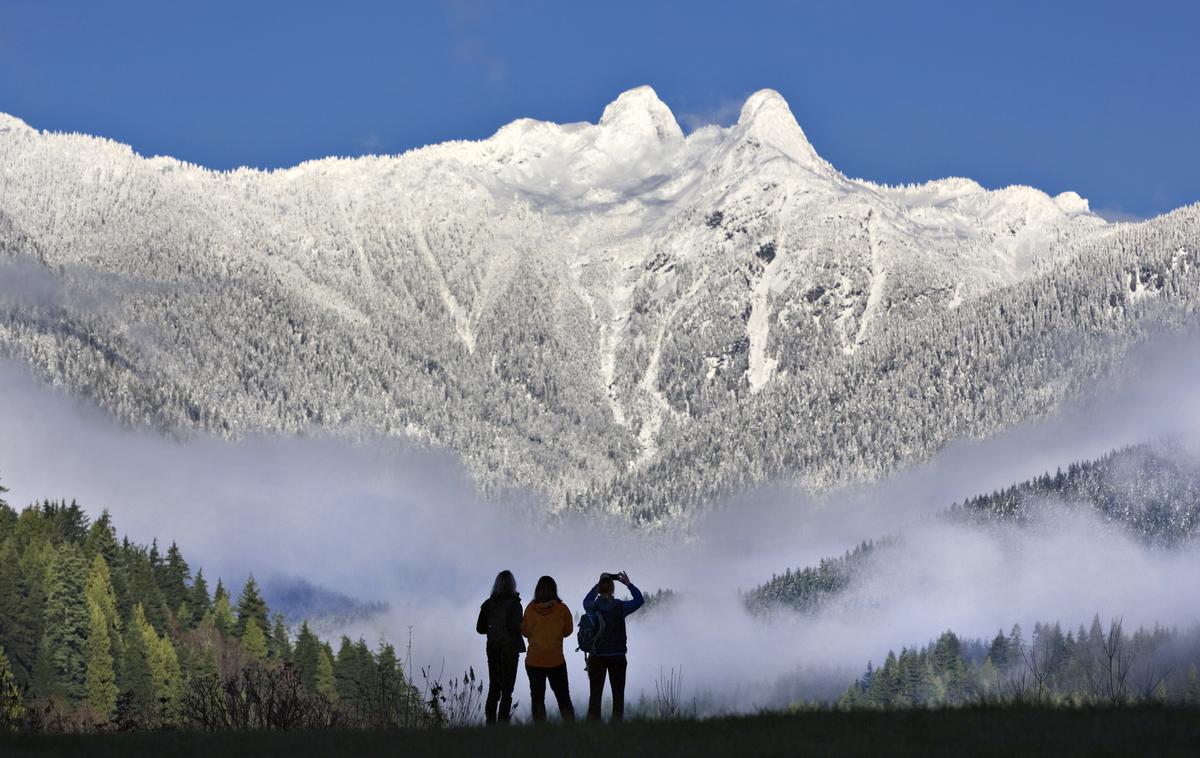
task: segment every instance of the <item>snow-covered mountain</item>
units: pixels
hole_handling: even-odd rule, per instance
[[[1051,410],[1117,365],[1119,356],[1153,325],[1178,326],[1192,319],[1198,298],[1196,205],[1139,225],[1106,225],[1075,192],[1052,197],[1026,186],[990,191],[965,178],[894,187],[847,178],[818,155],[778,92],[752,94],[733,127],[704,127],[686,136],[651,88],[643,87],[621,94],[593,125],[518,120],[483,141],[443,143],[396,156],[318,160],[285,170],[214,172],[94,137],[44,133],[0,114],[0,261],[0,349],[30,362],[51,381],[85,393],[129,422],[238,435],[255,431],[401,435],[460,451],[482,483],[533,486],[561,504],[609,507],[653,520],[671,517],[720,490],[784,475],[816,488],[871,476],[926,457],[954,436],[984,435]]]

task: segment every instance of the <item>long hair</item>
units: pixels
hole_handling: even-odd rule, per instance
[[[555,601],[559,601],[556,582],[551,576],[542,576],[538,581],[535,588],[534,598],[534,602],[543,603]]]
[[[496,577],[493,586],[491,595],[493,598],[502,597],[509,597],[517,594],[517,588],[515,578],[512,572],[508,570],[502,570]]]

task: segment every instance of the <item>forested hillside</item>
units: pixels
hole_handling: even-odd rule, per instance
[[[1096,616],[1089,627],[1063,633],[1059,623],[1037,623],[1027,641],[1019,624],[989,640],[963,640],[949,630],[924,647],[903,648],[900,653],[890,652],[881,666],[868,665],[866,672],[840,699],[844,707],[929,707],[989,703],[1075,705],[1121,705],[1137,702],[1200,704],[1200,626],[1183,631],[1158,627],[1127,632],[1117,620],[1105,627]]]
[[[1028,522],[1037,520],[1046,504],[1085,509],[1104,521],[1130,531],[1149,544],[1178,545],[1194,539],[1200,531],[1200,459],[1195,448],[1173,440],[1133,446],[1110,453],[1095,461],[1072,464],[1066,468],[997,492],[972,498],[951,508],[949,516],[975,523],[994,521]]]
[[[928,458],[951,439],[985,436],[1050,413],[1124,368],[1125,355],[1152,335],[1191,326],[1200,296],[1200,209],[1193,206],[1138,225],[1105,225],[1074,192],[1051,197],[1027,186],[990,191],[965,178],[891,187],[847,178],[818,155],[779,94],[765,90],[748,99],[735,126],[684,133],[650,88],[638,88],[611,102],[597,124],[562,125],[523,119],[483,141],[439,144],[399,156],[316,161],[283,171],[213,172],[88,136],[41,133],[12,117],[0,116],[0,350],[56,384],[83,393],[127,422],[185,435],[200,430],[231,438],[259,432],[398,436],[459,451],[482,485],[520,485],[547,494],[552,508],[610,509],[649,525],[677,521],[726,490],[790,477],[818,490],[879,475]]]
[[[42,502],[18,512],[0,500],[0,728],[17,724],[46,728],[298,728],[303,726],[415,724],[428,715],[390,644],[371,651],[363,640],[342,639],[336,651],[302,623],[293,641],[285,618],[269,610],[252,575],[234,596],[219,579],[212,590],[201,569],[193,571],[174,542],[164,551],[120,539],[107,512],[92,521],[76,503]]]
[[[1172,439],[1132,446],[1114,451],[1096,460],[1069,464],[1066,470],[1058,470],[993,493],[976,496],[950,506],[939,518],[980,528],[993,524],[1034,526],[1063,509],[1089,514],[1155,548],[1189,547],[1200,534],[1200,463],[1193,443]],[[902,534],[864,542],[839,557],[824,558],[817,565],[787,570],[745,594],[745,603],[754,611],[784,608],[806,613],[818,611],[823,604],[841,594],[866,572],[887,571],[890,551],[905,549]]]
[[[878,541],[865,541],[840,557],[822,559],[817,566],[786,570],[782,575],[773,575],[771,579],[747,593],[744,599],[746,605],[751,611],[760,612],[782,607],[802,613],[816,613],[825,602],[839,595],[851,585],[879,548],[884,548],[896,544],[896,538],[886,538]]]

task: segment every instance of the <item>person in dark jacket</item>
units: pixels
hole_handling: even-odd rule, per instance
[[[602,573],[599,581],[587,594],[583,601],[584,612],[594,611],[602,615],[604,622],[604,633],[596,640],[594,648],[588,659],[588,670],[590,690],[588,720],[600,721],[605,677],[609,679],[612,697],[612,718],[614,722],[623,720],[625,683],[627,666],[627,639],[625,618],[643,606],[644,597],[638,588],[631,583],[627,574],[623,571],[616,575]],[[628,588],[632,596],[632,600],[620,600],[613,597],[615,579]]]
[[[520,654],[526,651],[521,629],[522,623],[522,604],[512,572],[505,569],[497,575],[490,596],[482,603],[477,623],[477,632],[487,637],[486,649],[488,668],[488,690],[485,702],[485,719],[488,724],[506,723],[510,720],[512,711],[512,697],[515,686]]]

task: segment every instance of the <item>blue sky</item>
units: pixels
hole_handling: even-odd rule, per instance
[[[485,137],[515,117],[595,121],[605,104],[626,88],[648,82],[675,112],[685,129],[705,121],[730,122],[744,97],[763,86],[781,91],[819,152],[847,174],[893,183],[964,174],[992,187],[1025,182],[1054,193],[1074,188],[1108,213],[1147,216],[1200,200],[1200,4],[1189,2],[752,2],[321,2],[32,2],[5,0],[0,6],[0,108],[40,128],[98,134],[131,144],[142,154],[167,154],[215,168],[282,166],[325,155],[394,152],[445,139]]]

